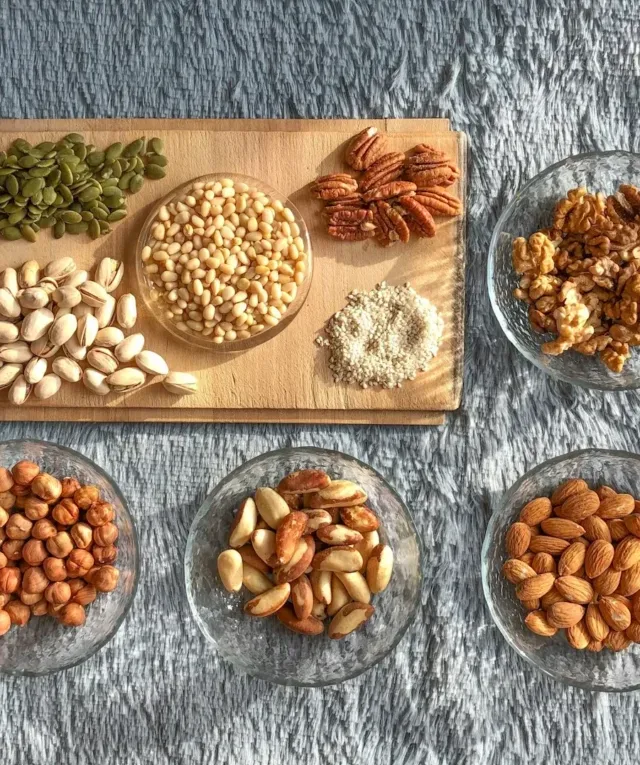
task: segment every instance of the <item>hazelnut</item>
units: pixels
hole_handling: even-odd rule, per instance
[[[5,605],[13,599],[12,595],[7,593],[1,593],[0,591],[0,609],[3,609]]]
[[[83,577],[94,567],[94,559],[93,555],[85,550],[79,549],[73,549],[66,562],[67,575],[72,578]]]
[[[45,599],[41,598],[38,602],[30,606],[31,614],[36,617],[43,616],[47,614],[48,606],[49,605]]]
[[[1,552],[0,553],[0,569],[1,569],[7,566],[8,562],[8,560],[5,554]]]
[[[61,482],[61,498],[72,498],[75,492],[82,487],[77,479],[69,477],[64,477]]]
[[[10,491],[10,493],[14,495],[14,497],[26,496],[31,493],[30,486],[21,485],[16,483],[15,482]]]
[[[71,595],[70,585],[65,582],[56,582],[49,585],[46,589],[44,594],[47,601],[54,605],[63,605],[69,602]]]
[[[31,611],[29,606],[18,600],[13,600],[5,606],[5,610],[9,615],[11,622],[17,626],[25,626],[31,617]]]
[[[0,493],[0,508],[7,511],[12,509],[15,505],[16,501],[16,496],[10,491]]]
[[[44,592],[50,583],[42,567],[29,567],[22,576],[22,589],[29,594],[40,593]]]
[[[70,529],[70,534],[74,543],[78,548],[87,549],[92,543],[94,534],[93,533],[92,527],[84,523],[77,523]]]
[[[59,619],[61,610],[66,606],[62,605],[56,605],[52,604],[45,600],[47,604],[47,614],[54,618]]]
[[[28,539],[25,543],[22,549],[22,556],[24,561],[31,566],[40,566],[48,556],[48,554],[42,541],[35,539]]]
[[[4,527],[9,519],[9,515],[8,511],[2,508],[0,508],[0,528]]]
[[[11,594],[16,592],[20,586],[22,577],[21,573],[17,567],[6,567],[0,570],[0,592],[2,593]]]
[[[46,517],[48,514],[50,509],[48,504],[40,498],[33,495],[30,495],[24,498],[24,513],[26,517],[35,522],[36,521]]]
[[[9,614],[4,610],[0,610],[0,636],[1,636],[7,633],[11,626],[11,619]]]
[[[116,588],[119,577],[119,570],[109,565],[99,567],[95,567],[90,570],[85,577],[88,582],[94,585],[99,592],[111,592]]]
[[[32,462],[24,460],[15,464],[12,469],[12,476],[15,483],[21,486],[29,486],[35,477],[39,475],[40,469],[38,465]]]
[[[33,524],[30,520],[20,513],[14,513],[9,519],[5,527],[6,534],[9,539],[20,540],[25,540],[30,537]]]
[[[69,526],[74,524],[78,521],[79,515],[79,508],[70,498],[65,498],[53,508],[52,515],[53,519],[58,523],[64,526]]]
[[[2,545],[2,551],[10,561],[19,561],[22,557],[22,551],[24,544],[24,540],[18,540],[6,539]]]
[[[46,545],[47,549],[52,556],[59,558],[64,558],[70,553],[74,546],[72,540],[67,532],[62,531],[57,533],[46,541]]]
[[[41,601],[43,597],[42,593],[27,593],[26,591],[22,590],[19,595],[21,601],[26,605],[30,606]]]
[[[44,572],[48,579],[52,582],[64,581],[67,577],[67,572],[65,563],[62,559],[54,557],[47,557],[42,565]]]
[[[47,473],[41,473],[31,482],[31,492],[48,503],[53,503],[60,497],[62,489],[60,481],[53,476]]]
[[[104,546],[113,545],[117,539],[119,534],[117,526],[114,523],[110,522],[98,527],[93,530],[93,540],[97,545]]]
[[[6,468],[0,466],[0,492],[6,492],[10,490],[14,482],[13,477],[10,471]]]
[[[43,541],[51,538],[57,534],[58,532],[53,522],[47,518],[36,521],[32,529],[32,537]]]
[[[102,502],[96,502],[87,510],[86,517],[86,521],[93,526],[97,527],[113,521],[114,515],[114,511],[113,507],[110,503]]]
[[[97,590],[93,585],[84,583],[79,578],[73,582],[76,583],[80,583],[84,586],[82,586],[74,592],[72,587],[72,597],[71,602],[76,603],[82,606],[86,606],[94,602],[97,596]]]
[[[101,565],[110,564],[116,561],[118,551],[114,545],[102,546],[95,545],[92,549],[92,554],[96,564]]]
[[[83,486],[76,491],[73,496],[74,501],[78,507],[84,510],[88,510],[93,504],[99,500],[100,496],[99,489],[95,486],[89,485],[87,486]]]
[[[85,622],[85,611],[82,605],[75,603],[69,603],[63,607],[59,614],[60,622],[66,626],[75,627],[81,627]]]

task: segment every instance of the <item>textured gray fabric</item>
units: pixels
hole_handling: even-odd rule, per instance
[[[484,272],[490,232],[502,207],[524,180],[569,153],[596,148],[639,149],[640,63],[637,34],[640,15],[635,0],[586,0],[395,2],[333,0],[214,2],[187,0],[72,1],[68,0],[5,0],[0,3],[0,109],[3,117],[98,117],[135,116],[252,117],[451,116],[454,127],[468,132],[471,146],[469,216],[467,353],[463,407],[441,428],[3,424],[0,438],[31,436],[71,445],[106,467],[128,496],[142,536],[143,566],[139,592],[131,614],[111,644],[84,665],[53,678],[33,680],[0,679],[0,760],[6,765],[109,763],[278,764],[521,763],[636,762],[639,743],[639,697],[584,693],[550,681],[519,659],[499,635],[482,600],[479,566],[481,542],[492,505],[521,472],[550,456],[593,444],[638,450],[637,395],[590,393],[550,381],[516,354],[499,331],[488,304]],[[182,584],[182,552],[195,509],[214,484],[241,461],[277,446],[312,443],[340,449],[371,463],[397,487],[413,511],[425,549],[425,581],[420,616],[394,654],[360,679],[326,690],[283,689],[240,675],[210,651],[190,618]]]

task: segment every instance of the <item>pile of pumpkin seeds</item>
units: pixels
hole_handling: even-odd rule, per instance
[[[112,224],[126,217],[126,192],[135,194],[142,188],[145,178],[158,179],[165,177],[166,159],[162,139],[142,137],[126,145],[116,142],[102,150],[91,144],[86,144],[82,135],[72,132],[56,143],[46,141],[33,146],[22,138],[15,139],[6,152],[0,150],[0,237],[13,242],[21,238],[34,243],[41,228],[53,228],[54,238],[60,238],[66,234],[88,234],[93,240],[109,232]]]

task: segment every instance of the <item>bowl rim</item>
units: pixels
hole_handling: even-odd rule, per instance
[[[68,453],[81,462],[85,462],[100,475],[105,479],[120,501],[131,522],[133,547],[135,554],[135,558],[133,570],[133,586],[122,613],[113,626],[91,651],[78,660],[71,661],[51,669],[38,671],[6,669],[0,665],[0,675],[19,677],[42,677],[55,674],[79,666],[95,655],[110,642],[120,628],[131,608],[136,596],[139,582],[141,565],[138,534],[134,518],[122,492],[111,476],[91,459],[70,447],[50,441],[29,439],[12,439],[0,441],[0,448],[8,446],[21,445],[32,445],[48,448],[54,447]]]
[[[135,265],[136,287],[145,306],[154,322],[165,333],[174,340],[205,351],[220,355],[245,352],[266,342],[280,333],[296,318],[306,303],[310,291],[314,273],[313,249],[309,227],[304,217],[289,195],[285,194],[268,182],[249,174],[227,171],[212,171],[190,179],[176,186],[161,198],[151,203],[149,212],[141,225],[135,245]],[[207,338],[186,333],[159,316],[150,296],[150,288],[143,270],[141,255],[143,249],[146,245],[153,220],[161,207],[171,202],[181,193],[189,189],[196,183],[223,179],[230,178],[237,182],[246,183],[278,199],[291,209],[301,230],[300,235],[306,246],[306,266],[305,277],[298,289],[298,293],[278,324],[271,326],[249,338],[224,342],[217,344]]]
[[[613,457],[629,459],[640,464],[640,455],[622,450],[599,448],[595,447],[576,450],[557,456],[538,464],[526,472],[511,485],[503,495],[497,508],[490,517],[485,534],[481,551],[481,571],[483,592],[491,617],[508,644],[516,653],[541,672],[554,680],[563,684],[594,692],[621,693],[633,692],[640,689],[640,679],[633,685],[621,688],[604,684],[589,683],[572,680],[537,661],[518,646],[498,615],[490,591],[489,577],[493,572],[486,563],[490,553],[492,535],[499,518],[509,505],[512,497],[524,482],[544,468],[555,465],[583,455]]]
[[[584,389],[614,391],[634,390],[640,388],[640,374],[634,381],[624,385],[609,385],[602,383],[591,383],[581,379],[577,379],[559,370],[550,368],[541,361],[539,357],[532,354],[522,348],[510,328],[508,320],[499,307],[494,283],[495,260],[498,244],[498,239],[505,220],[513,211],[521,197],[537,182],[558,169],[574,161],[596,159],[600,160],[609,157],[615,156],[633,158],[640,161],[640,153],[618,149],[605,151],[592,151],[570,155],[550,165],[527,181],[524,185],[519,188],[507,204],[500,215],[491,236],[487,261],[487,282],[490,302],[495,316],[503,332],[511,344],[525,358],[536,367],[554,379],[571,384]]]
[[[422,567],[423,557],[422,543],[409,508],[394,487],[372,466],[349,454],[336,450],[312,446],[292,446],[264,452],[242,463],[220,480],[203,501],[194,517],[190,527],[184,556],[183,571],[188,603],[195,622],[207,642],[214,646],[220,658],[231,663],[237,671],[282,686],[319,688],[337,685],[357,677],[373,668],[392,653],[415,621],[415,616],[421,604],[422,597],[423,577]],[[217,642],[205,631],[195,606],[190,588],[187,584],[187,562],[191,555],[195,526],[206,514],[211,507],[210,500],[222,484],[235,477],[242,470],[268,457],[290,456],[301,450],[309,452],[344,458],[351,460],[370,471],[378,478],[396,499],[403,510],[416,542],[418,556],[416,597],[408,613],[404,624],[387,650],[368,666],[351,672],[336,680],[308,682],[282,679],[266,672],[251,672],[238,666],[232,657],[222,653],[217,647]]]

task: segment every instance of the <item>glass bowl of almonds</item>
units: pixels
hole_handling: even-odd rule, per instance
[[[589,690],[620,692],[640,689],[640,507],[640,455],[620,451],[587,449],[554,458],[525,473],[507,492],[489,522],[482,551],[482,571],[484,592],[492,617],[509,644],[525,659],[554,679]]]
[[[188,600],[197,625],[219,654],[244,672],[278,684],[316,687],[340,683],[370,669],[393,650],[415,618],[420,602],[422,572],[419,542],[410,513],[397,493],[375,470],[351,456],[317,447],[279,449],[252,459],[228,475],[205,500],[191,526],[185,558],[185,575]]]
[[[264,342],[283,330],[303,306],[311,284],[313,263],[308,229],[299,211],[285,196],[266,183],[253,177],[229,173],[216,173],[196,178],[180,186],[157,203],[145,222],[138,239],[136,263],[140,292],[149,311],[172,336],[199,348],[226,352],[246,350]]]
[[[72,449],[46,442],[17,440],[0,443],[0,673],[19,676],[40,676],[70,668],[84,662],[109,642],[120,627],[134,600],[139,574],[139,555],[137,533],[125,499],[113,480],[95,463]]]
[[[524,186],[501,214],[491,239],[488,263],[489,293],[494,312],[508,339],[528,360],[556,379],[588,388],[617,390],[640,388],[640,355],[633,347],[640,344],[638,309],[640,295],[640,192],[634,184],[640,183],[640,156],[622,151],[588,153],[570,157],[547,168]]]

